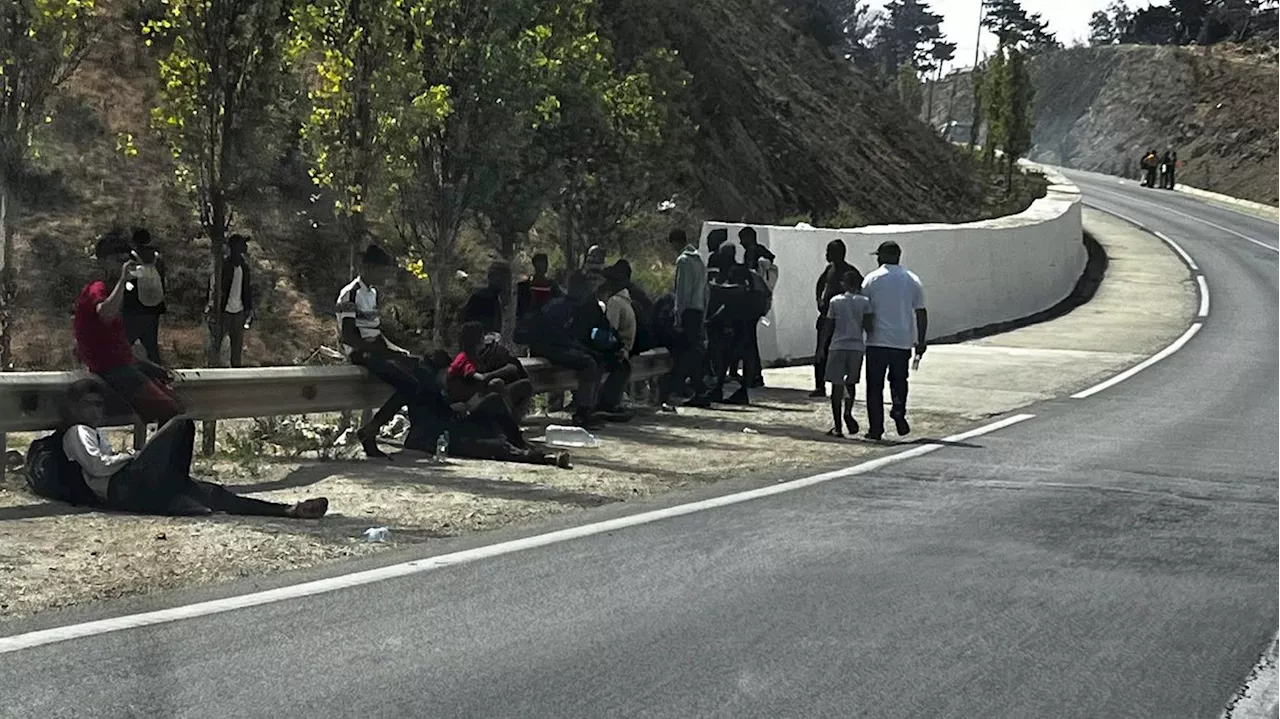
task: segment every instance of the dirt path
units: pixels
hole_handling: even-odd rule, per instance
[[[425,461],[378,465],[360,461],[265,461],[251,477],[225,459],[203,468],[205,475],[257,497],[285,502],[322,494],[331,500],[331,515],[317,522],[219,516],[201,519],[162,518],[90,512],[44,502],[29,493],[15,472],[0,487],[0,619],[12,619],[48,609],[96,600],[217,582],[335,561],[466,532],[489,529],[563,512],[628,500],[750,473],[839,461],[853,461],[879,448],[866,442],[829,440],[821,435],[829,424],[827,404],[808,399],[803,392],[783,389],[760,392],[756,407],[681,411],[679,415],[650,415],[600,431],[601,448],[577,453],[572,471],[457,459],[442,467]],[[915,413],[913,438],[942,436],[967,421],[953,414]],[[360,538],[365,528],[389,526],[392,540],[387,544],[367,544]],[[542,434],[533,426],[530,437]]]

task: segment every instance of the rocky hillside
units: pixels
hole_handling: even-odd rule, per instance
[[[1179,180],[1198,187],[1270,204],[1277,203],[1277,67],[1274,53],[1255,55],[1235,46],[1219,45],[1208,48],[1155,46],[1117,46],[1068,49],[1038,57],[1033,65],[1037,94],[1033,160],[1119,175],[1136,173],[1138,157],[1149,149],[1176,149],[1183,164]],[[958,73],[935,87],[935,105],[931,120],[938,127],[953,119],[967,124],[972,106],[969,75]]]
[[[707,217],[765,223],[798,216],[845,225],[885,222],[970,220],[993,212],[972,172],[950,147],[802,29],[804,22],[792,16],[794,0],[601,0],[600,7],[612,32],[676,50],[692,79],[686,112],[697,126],[689,186],[672,189],[688,201],[678,214],[690,224]],[[200,322],[209,263],[207,244],[200,244],[189,199],[171,187],[172,169],[168,153],[147,126],[156,82],[154,59],[136,28],[146,0],[98,0],[106,19],[100,41],[54,103],[51,120],[37,137],[39,156],[32,171],[18,183],[19,319],[14,345],[18,368],[73,367],[69,321],[74,294],[92,271],[86,254],[94,234],[111,225],[148,224],[158,238],[171,270],[170,311],[162,333],[162,349],[176,366],[201,362]],[[236,227],[253,234],[261,318],[248,339],[246,355],[261,364],[297,362],[333,336],[327,311],[334,289],[345,281],[346,257],[325,201],[311,186],[291,118],[305,110],[305,97],[281,98],[274,129],[262,130],[252,181],[233,197]],[[488,248],[474,235],[464,269],[473,270],[484,261]],[[549,222],[539,241],[553,250],[555,222]],[[650,210],[653,234],[672,220]],[[416,309],[408,305],[397,319],[412,327]],[[130,140],[139,152],[130,158],[120,151]]]

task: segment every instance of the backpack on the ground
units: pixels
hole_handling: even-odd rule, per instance
[[[24,473],[28,487],[36,496],[80,506],[101,506],[101,499],[86,485],[80,466],[66,456],[62,443],[66,430],[61,430],[51,435],[35,440],[29,448],[24,465]]]
[[[148,307],[158,307],[164,300],[164,287],[156,263],[142,264],[135,278],[137,289],[137,295],[139,303]]]

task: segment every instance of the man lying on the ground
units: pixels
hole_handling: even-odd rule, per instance
[[[533,384],[522,364],[502,347],[500,343],[487,342],[485,328],[478,322],[466,322],[460,329],[460,351],[449,365],[447,386],[450,402],[467,402],[477,394],[497,393],[503,397],[512,415],[518,419],[525,415],[533,395]]]
[[[29,455],[31,461],[43,450],[60,450],[68,461],[62,466],[78,468],[82,479],[99,506],[111,509],[150,514],[185,516],[225,512],[231,514],[309,519],[322,517],[327,511],[329,501],[322,497],[289,505],[239,496],[220,485],[193,479],[190,474],[196,426],[192,420],[180,417],[167,422],[138,453],[117,453],[100,427],[105,417],[106,386],[95,377],[74,382],[67,394],[65,429],[48,438]],[[57,481],[71,483],[76,477],[59,477]]]
[[[391,421],[399,410],[409,404],[420,390],[415,374],[418,360],[407,351],[390,342],[381,331],[377,286],[390,277],[395,267],[393,258],[378,246],[370,245],[362,255],[359,275],[342,289],[338,297],[335,312],[339,326],[342,350],[352,364],[363,367],[372,375],[396,391],[373,416],[370,422],[356,432],[367,456],[376,459],[390,459],[376,444],[380,429]]]
[[[447,358],[439,359],[423,359],[419,372],[423,390],[409,408],[410,429],[404,445],[406,449],[433,454],[440,435],[448,431],[448,449],[450,456],[486,460],[545,465],[571,468],[571,458],[567,452],[538,451],[524,440],[518,423],[500,394],[484,389],[474,394],[465,402],[450,402],[444,390],[445,381],[439,377],[446,373]]]
[[[171,386],[176,378],[174,373],[148,360],[135,358],[128,341],[123,318],[123,310],[127,283],[141,268],[133,257],[131,243],[122,234],[113,232],[99,237],[94,250],[102,278],[89,283],[81,292],[75,304],[74,317],[74,332],[78,357],[89,371],[98,376],[128,403],[141,421],[163,423],[185,411],[183,405],[173,392]]]

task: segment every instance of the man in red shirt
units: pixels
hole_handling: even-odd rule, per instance
[[[95,255],[105,280],[94,280],[82,290],[75,304],[74,329],[78,356],[89,371],[99,376],[131,406],[138,418],[145,422],[163,423],[185,412],[184,407],[169,387],[176,378],[172,372],[149,361],[137,359],[131,351],[123,321],[123,308],[127,282],[140,267],[132,255],[129,241],[121,234],[112,232],[100,237],[95,248]]]

